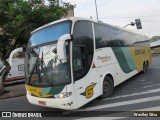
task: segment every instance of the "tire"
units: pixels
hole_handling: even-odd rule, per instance
[[[103,94],[98,98],[103,99],[111,96],[113,92],[114,86],[112,79],[108,76],[106,76],[103,82]]]
[[[148,59],[146,63],[147,63],[147,72],[149,68],[149,64]]]
[[[147,72],[148,68],[146,63],[144,61],[143,66],[143,72],[142,70],[143,73]]]

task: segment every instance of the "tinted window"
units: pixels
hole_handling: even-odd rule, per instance
[[[110,42],[111,40],[109,27],[108,27],[101,25],[96,24],[94,25],[95,31],[95,36],[96,44],[96,48],[99,48],[106,47],[110,46]]]
[[[130,42],[129,40],[130,44],[130,45],[134,45],[137,41],[136,39],[136,35],[132,33],[130,33]]]
[[[83,47],[79,46],[75,47],[77,46],[74,46],[74,52],[73,50],[74,57],[73,55],[74,59],[73,57],[74,62],[73,60],[74,71],[78,72],[79,71],[84,70],[82,69],[86,69],[85,60],[84,62],[85,58],[85,53],[84,55],[85,52],[84,51],[85,49]]]
[[[92,62],[93,56],[93,48],[94,50],[93,43],[93,37],[92,26],[91,22],[85,21],[80,21],[76,22],[76,23],[74,27],[73,38],[73,64],[74,74],[75,80],[77,80],[85,76],[89,70]]]
[[[125,46],[125,44],[123,40],[122,41],[122,36],[121,32],[123,31],[117,29],[111,28],[110,27],[101,25],[95,24],[95,36],[96,44],[96,48],[109,47],[121,47]]]
[[[110,46],[113,47],[123,47],[124,45],[124,41],[122,39],[122,33],[121,35],[122,31],[117,29],[111,28],[110,27],[111,37],[111,41]]]
[[[150,42],[151,41],[147,40],[147,38],[139,35],[134,36],[136,37],[136,41],[133,46],[140,47],[150,47]]]
[[[149,42],[146,38],[145,40],[145,37],[131,33],[124,31],[122,31],[122,39],[124,40],[125,46],[136,47],[149,47]]]
[[[130,41],[130,33],[128,32],[122,31],[122,38],[124,42],[125,46],[129,46],[131,44]]]
[[[96,48],[99,49],[97,48],[108,47],[128,47],[126,46],[133,47],[131,46],[136,47],[149,47],[149,43],[148,39],[146,42],[146,38],[144,36],[136,35],[136,34],[121,30],[117,28],[113,28],[103,25],[98,24],[94,24],[95,34]]]

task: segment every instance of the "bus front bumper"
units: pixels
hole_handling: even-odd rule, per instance
[[[55,108],[63,109],[68,110],[72,110],[77,108],[73,107],[75,106],[74,103],[75,105],[74,100],[75,102],[74,98],[74,94],[73,93],[70,97],[64,98],[58,98],[60,99],[52,98],[41,98],[33,96],[28,93],[26,94],[28,95],[26,95],[29,102],[29,103],[40,106]]]

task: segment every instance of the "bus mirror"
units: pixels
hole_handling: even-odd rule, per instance
[[[66,62],[67,60],[66,46],[66,40],[70,40],[71,39],[71,35],[70,34],[66,34],[62,36],[61,36],[58,41],[57,44],[57,51],[58,59],[61,60],[62,60]]]

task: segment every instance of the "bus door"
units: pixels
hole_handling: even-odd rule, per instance
[[[75,24],[73,32],[73,55],[73,72],[74,76],[75,88],[77,104],[79,106],[81,106],[88,102],[92,100],[96,97],[100,95],[99,78],[99,74],[97,70],[94,66],[94,43],[93,25],[94,24],[88,21],[79,21],[75,23]]]
[[[100,85],[99,76],[99,71],[98,73],[97,69],[92,61],[93,59],[93,53],[89,53],[85,54],[86,48],[84,47],[80,47],[74,47],[74,51],[73,52],[74,56],[73,57],[73,62],[74,74],[75,86],[76,100],[77,105],[80,106],[92,100],[98,96],[100,95],[100,88],[99,83]]]

